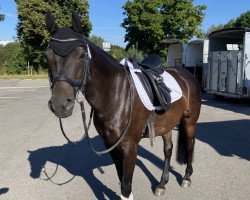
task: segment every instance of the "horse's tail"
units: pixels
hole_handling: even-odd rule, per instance
[[[178,140],[177,147],[176,158],[179,164],[186,164],[188,160],[188,155],[187,142],[186,137],[184,120],[182,118],[179,124],[179,129]]]

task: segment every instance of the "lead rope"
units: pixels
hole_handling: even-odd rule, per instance
[[[77,102],[79,103],[81,107],[81,111],[82,115],[83,123],[84,128],[87,141],[90,147],[94,153],[100,156],[100,155],[108,153],[118,146],[124,138],[129,127],[132,115],[133,104],[134,96],[133,90],[131,85],[131,81],[127,72],[125,68],[124,69],[125,73],[128,78],[128,80],[130,87],[130,110],[129,119],[125,129],[124,130],[114,145],[107,149],[103,151],[99,151],[95,150],[95,149],[92,144],[90,140],[89,134],[88,132],[90,125],[90,121],[87,127],[86,121],[86,117],[84,105],[83,101]],[[92,110],[91,109],[93,115],[93,108]],[[91,120],[92,116],[90,119]]]
[[[78,101],[78,99],[76,99],[80,106],[81,110],[83,124],[84,128],[84,132],[85,132],[81,139],[80,139],[77,141],[73,141],[68,138],[63,128],[61,117],[60,119],[59,117],[60,127],[63,134],[63,135],[68,142],[69,143],[77,144],[83,140],[86,137],[88,143],[92,151],[96,154],[100,156],[100,155],[108,153],[118,146],[124,138],[127,131],[129,127],[132,115],[132,111],[133,105],[134,95],[133,90],[131,85],[131,81],[127,72],[125,68],[124,70],[128,78],[128,80],[130,87],[130,110],[129,119],[125,129],[124,130],[114,145],[107,149],[103,151],[97,151],[93,146],[90,140],[91,139],[89,135],[89,128],[90,128],[93,116],[93,108],[91,108],[90,116],[89,121],[87,126],[86,119],[86,114],[84,106],[84,98],[82,101]]]
[[[85,112],[84,107],[82,109],[81,103],[82,101],[82,105],[84,99],[80,102],[78,101],[78,97],[79,91],[85,92],[85,88],[87,77],[89,73],[89,60],[92,57],[89,48],[88,44],[87,46],[87,52],[85,54],[85,60],[86,70],[81,77],[82,83],[82,87],[77,89],[78,91],[76,95],[76,100],[79,104],[81,109],[82,114],[84,111],[84,118],[86,121],[86,116]],[[84,135],[77,141],[73,141],[68,138],[63,128],[62,122],[61,118],[59,118],[60,128],[63,135],[68,142],[69,143],[77,144],[83,140],[86,136],[86,128]],[[93,109],[91,108],[89,123],[88,122],[87,130],[88,130],[91,124],[92,119],[93,115]],[[82,116],[83,118],[83,115]]]
[[[84,127],[85,132],[84,134],[79,140],[75,141],[70,140],[67,136],[63,128],[62,122],[61,118],[59,118],[60,128],[61,130],[63,135],[68,142],[68,143],[73,144],[77,144],[81,142],[86,136],[91,125],[93,114],[93,109],[91,108],[90,116],[88,124],[85,129],[85,124]],[[80,102],[76,101],[80,104],[82,116],[83,122],[84,120],[86,125],[86,116],[84,108],[84,105],[82,108],[83,102],[83,101]],[[87,133],[86,131],[87,129]]]
[[[88,134],[89,127],[87,127],[86,120],[86,116],[84,108],[84,104],[82,100],[80,103],[81,107],[83,123],[86,137],[88,143],[92,151],[96,154],[100,156],[102,154],[108,153],[118,146],[123,139],[127,130],[128,125],[125,130],[121,135],[114,145],[107,149],[103,151],[99,151],[95,150],[95,149],[92,144],[90,140],[91,138],[89,136],[89,132]]]

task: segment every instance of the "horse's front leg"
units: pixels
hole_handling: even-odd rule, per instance
[[[120,183],[122,182],[123,170],[123,159],[122,152],[120,148],[116,148],[114,149],[110,152],[110,154],[111,156],[115,164],[115,165],[119,179]],[[112,146],[106,146],[109,148]]]
[[[137,148],[138,144],[134,144],[136,143],[129,141],[127,141],[123,143],[121,149],[122,153],[123,167],[123,171],[121,185],[121,199],[124,200],[126,199],[133,200],[132,187],[132,180],[135,166],[137,154]]]
[[[154,193],[157,196],[161,196],[165,194],[166,188],[165,190],[165,185],[168,183],[169,179],[169,171],[170,163],[172,152],[173,147],[172,138],[172,131],[169,131],[171,132],[162,135],[163,140],[164,144],[164,156],[165,154],[164,166],[160,183],[157,187]]]

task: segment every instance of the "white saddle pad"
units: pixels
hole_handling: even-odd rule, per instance
[[[154,110],[159,110],[162,108],[160,107],[155,107],[151,102],[143,86],[135,72],[140,72],[142,73],[140,69],[136,69],[134,68],[132,63],[127,59],[129,58],[124,58],[120,63],[124,66],[128,67],[132,76],[134,83],[140,98],[142,102],[147,109],[151,111]],[[168,72],[164,71],[164,73],[160,75],[162,76],[164,80],[164,82],[166,85],[171,91],[170,93],[171,97],[171,103],[172,103],[178,100],[182,97],[182,91],[179,85],[172,75],[171,76]]]

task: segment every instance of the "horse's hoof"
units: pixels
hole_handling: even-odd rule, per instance
[[[131,193],[129,197],[129,198],[124,197],[121,193],[121,196],[120,194],[121,200],[133,200],[133,194]]]
[[[186,188],[191,186],[191,180],[182,180],[181,187]]]
[[[166,189],[164,188],[157,187],[154,193],[154,195],[160,197],[158,196],[163,196],[165,193]]]

